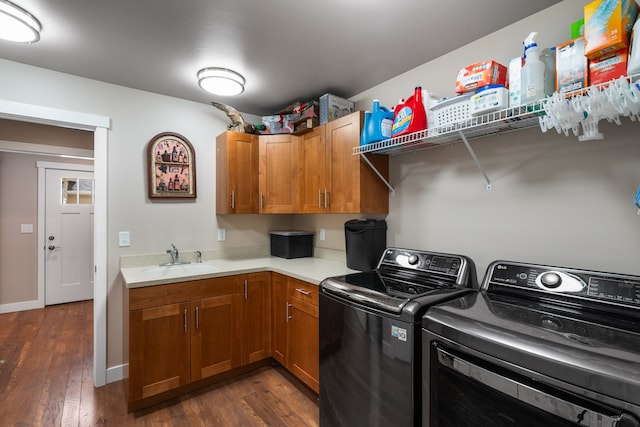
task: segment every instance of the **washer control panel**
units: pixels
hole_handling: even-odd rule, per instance
[[[442,273],[448,275],[457,276],[461,273],[461,269],[466,268],[466,259],[461,256],[414,250],[409,249],[389,248],[385,252],[381,264],[415,270]]]
[[[482,288],[487,289],[491,286],[500,286],[508,288],[518,288],[525,290],[600,300],[635,306],[640,306],[640,277],[597,272],[559,267],[537,265],[504,261],[496,261],[490,265],[489,270],[485,278]]]

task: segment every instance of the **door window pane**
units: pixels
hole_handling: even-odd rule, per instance
[[[94,179],[70,178],[62,178],[61,185],[62,192],[61,203],[64,205],[70,205],[87,204],[92,205],[94,202]]]

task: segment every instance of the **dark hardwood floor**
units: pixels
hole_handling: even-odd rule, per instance
[[[222,382],[142,411],[127,413],[125,383],[120,381],[98,388],[93,387],[93,301],[87,301],[47,307],[40,309],[0,315],[0,426],[225,426],[318,426],[317,397],[279,365],[265,367],[233,379]]]

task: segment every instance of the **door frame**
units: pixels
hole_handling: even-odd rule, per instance
[[[37,237],[38,247],[38,304],[41,308],[45,306],[46,278],[46,258],[44,249],[46,245],[46,238],[45,234],[46,222],[46,170],[62,170],[77,171],[94,172],[94,165],[89,165],[66,163],[62,163],[47,161],[36,161],[37,173],[37,187],[38,194],[37,209],[38,233]]]
[[[92,131],[94,132],[94,168],[95,190],[96,194],[94,208],[94,305],[94,355],[93,359],[94,385],[99,388],[107,383],[107,263],[108,258],[107,239],[107,209],[108,171],[107,167],[108,139],[108,131],[110,127],[110,117],[103,116],[4,100],[0,100],[0,118]],[[44,304],[44,297],[39,291],[38,299]]]

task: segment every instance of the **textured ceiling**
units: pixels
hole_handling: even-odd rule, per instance
[[[227,103],[243,112],[258,115],[272,114],[293,101],[313,99],[326,92],[349,97],[559,2],[555,0],[460,0],[453,2],[426,0],[401,0],[394,2],[376,0],[270,1],[248,0],[223,1],[219,0],[11,0],[35,14],[43,26],[41,41],[31,45],[0,41],[0,58],[72,74],[124,86],[204,103],[214,100]],[[238,97],[216,97],[205,92],[197,85],[196,74],[199,69],[212,66],[231,68],[243,74],[247,80],[245,92]]]

